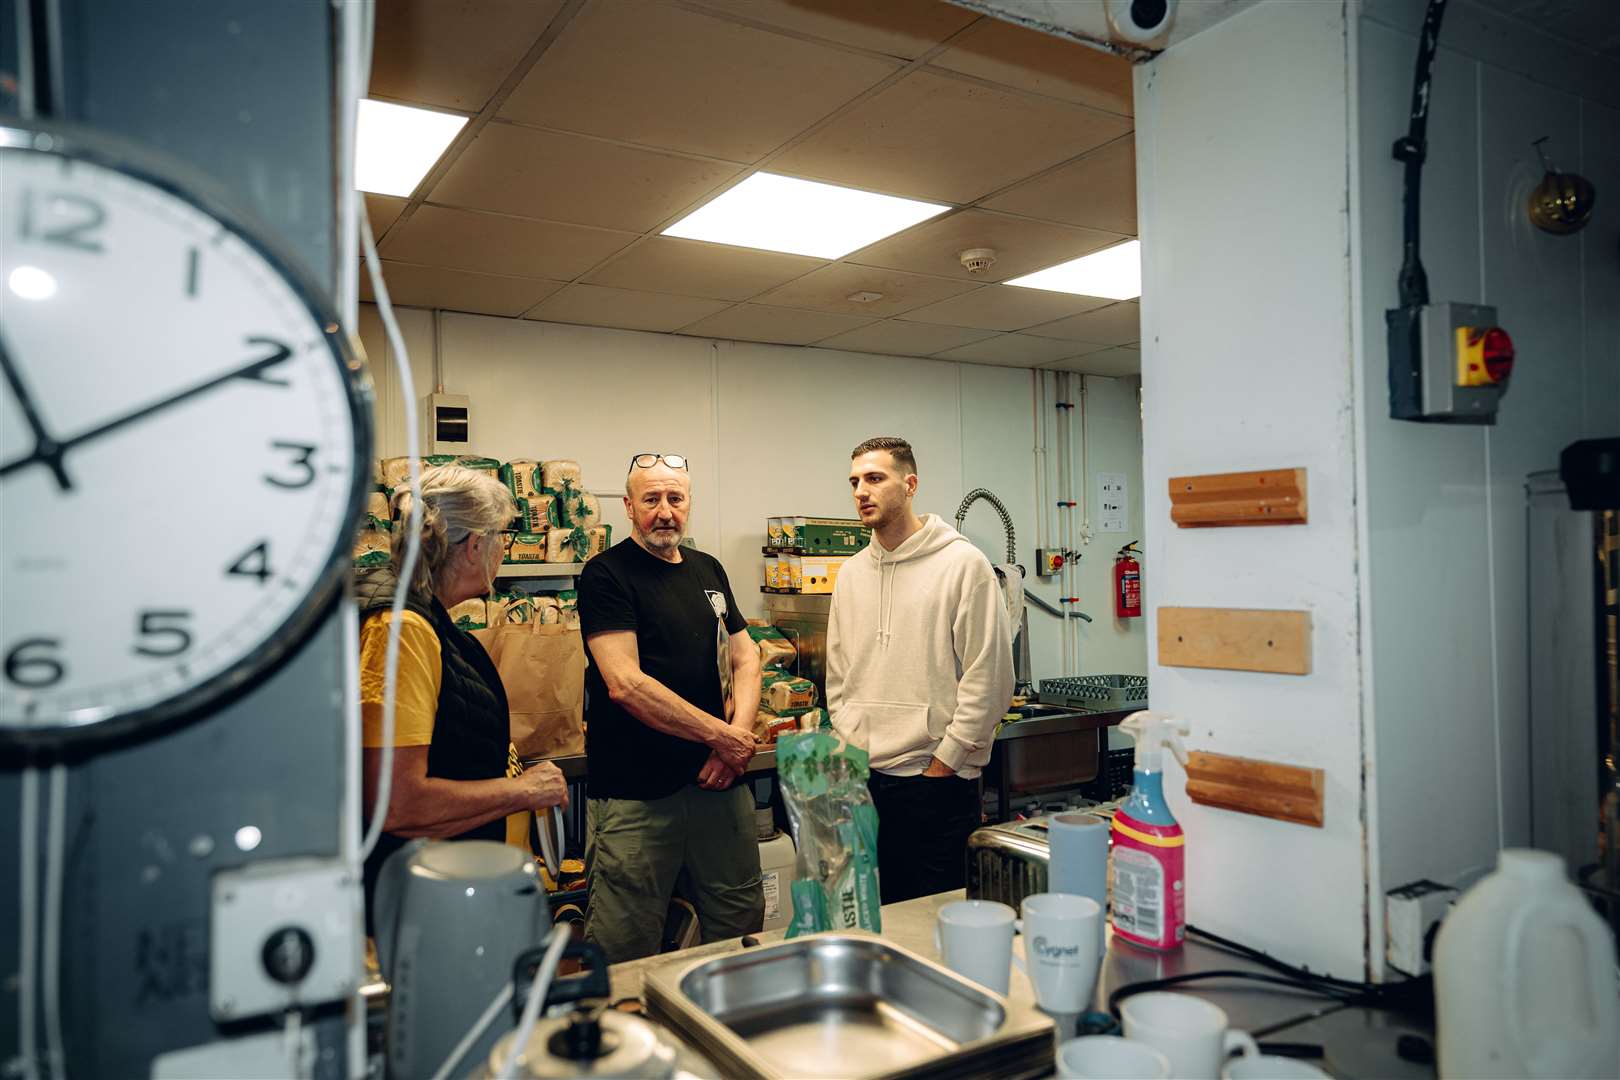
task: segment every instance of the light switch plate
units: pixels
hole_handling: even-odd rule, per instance
[[[231,1021],[341,999],[359,987],[361,962],[361,882],[346,864],[332,859],[263,860],[241,869],[220,872],[213,877],[210,937],[210,1012],[217,1021]],[[266,953],[283,949],[276,959],[286,962],[288,955],[309,967],[297,981],[287,984],[270,977]]]

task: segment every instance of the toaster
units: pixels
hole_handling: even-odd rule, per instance
[[[966,855],[966,894],[967,898],[999,901],[1017,909],[1025,896],[1047,892],[1049,858],[1048,815],[1025,820],[995,824],[975,830],[968,839]]]

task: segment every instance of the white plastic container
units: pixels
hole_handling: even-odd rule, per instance
[[[1440,1077],[1474,1080],[1494,1078],[1608,1078],[1620,1075],[1620,996],[1613,934],[1568,879],[1563,858],[1549,852],[1509,848],[1500,852],[1498,868],[1465,893],[1442,923],[1434,957]]]
[[[767,840],[760,840],[761,877],[765,901],[764,930],[783,929],[791,922],[792,908],[790,885],[794,874],[796,854],[792,836],[780,831]]]

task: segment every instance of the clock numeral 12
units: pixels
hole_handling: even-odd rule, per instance
[[[53,655],[38,655],[38,650],[55,650],[61,647],[61,639],[49,638],[31,638],[20,642],[6,654],[4,665],[5,679],[24,688],[37,689],[53,685],[61,680],[66,672],[65,665]],[[36,655],[24,656],[25,650],[35,650]]]
[[[273,576],[269,558],[269,541],[261,541],[241,555],[227,570],[228,574],[246,576],[256,578],[262,586]]]
[[[152,657],[170,657],[180,655],[190,648],[193,640],[191,632],[182,624],[192,616],[191,612],[183,610],[154,610],[141,612],[137,626],[138,634],[148,639],[148,643],[135,644],[134,653]]]
[[[99,240],[86,235],[105,224],[106,213],[100,204],[82,196],[58,193],[50,195],[48,204],[52,210],[59,211],[71,208],[79,212],[79,220],[54,224],[40,223],[36,219],[36,191],[24,191],[19,235],[22,240],[38,240],[93,253],[100,253],[104,250]]]

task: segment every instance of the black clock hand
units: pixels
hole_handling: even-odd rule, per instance
[[[61,447],[47,430],[28,389],[23,381],[2,335],[0,335],[0,365],[6,381],[22,412],[35,440],[35,448],[32,454],[21,462],[43,461],[50,468],[61,489],[67,490],[73,487],[63,464]]]
[[[54,459],[59,465],[61,457],[69,450],[235,380],[246,379],[270,385],[285,386],[285,381],[271,377],[270,370],[291,357],[291,349],[284,344],[271,338],[253,337],[247,339],[247,344],[270,346],[274,351],[267,356],[153,403],[108,421],[54,445]],[[37,450],[34,454],[0,465],[0,478],[37,461],[50,459]]]

